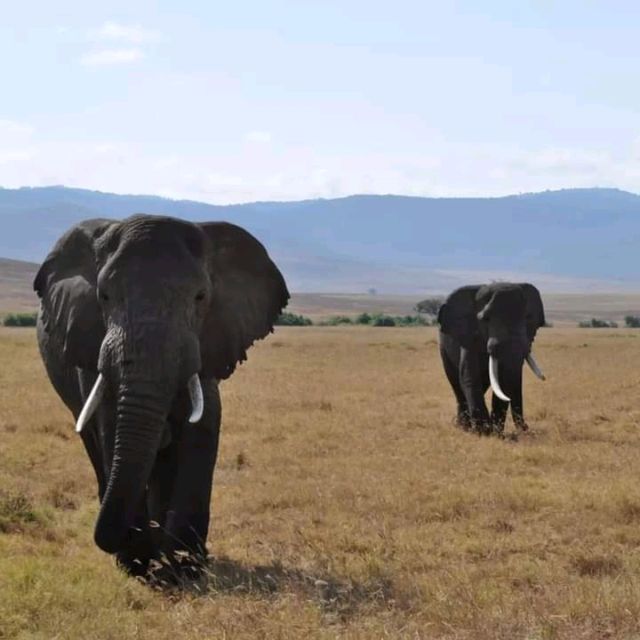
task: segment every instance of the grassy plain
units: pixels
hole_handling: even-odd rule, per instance
[[[354,317],[363,312],[396,315],[413,314],[416,303],[429,295],[383,295],[310,293],[293,293],[287,311],[308,316],[314,321],[324,320],[334,315],[347,315]],[[547,320],[557,327],[575,327],[581,321],[594,317],[609,321],[613,320],[623,325],[625,315],[640,315],[640,293],[609,293],[569,294],[547,293],[542,291]],[[0,319],[10,312],[26,312],[38,310],[38,299],[32,289],[32,284],[38,265],[0,259]]]
[[[435,329],[313,327],[281,329],[257,346],[231,380],[223,383],[223,433],[213,498],[213,523],[209,543],[213,557],[208,578],[189,594],[157,593],[123,576],[91,540],[96,506],[94,479],[71,420],[51,388],[38,358],[33,330],[0,330],[0,638],[44,639],[308,638],[589,639],[640,638],[640,331],[545,329],[538,336],[535,352],[549,379],[543,384],[526,372],[525,409],[532,431],[516,440],[473,437],[452,427],[453,399],[440,367]]]
[[[625,315],[640,315],[640,293],[595,293],[583,294],[549,293],[542,291],[547,321],[558,327],[575,327],[581,321],[595,318],[617,322],[623,327]],[[315,320],[321,320],[334,315],[346,315],[355,316],[363,312],[374,313],[378,312],[393,315],[413,314],[416,303],[429,295],[387,295],[300,293],[294,293],[287,310],[308,316]],[[2,300],[2,290],[0,286],[0,305]]]

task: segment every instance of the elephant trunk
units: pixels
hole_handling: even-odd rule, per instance
[[[117,404],[117,416],[114,451],[109,480],[96,525],[95,534],[95,543],[107,553],[115,553],[122,547],[136,518],[137,511],[144,497],[146,488],[161,441],[168,411],[166,397],[160,388],[154,385],[138,383],[134,385],[121,384]]]

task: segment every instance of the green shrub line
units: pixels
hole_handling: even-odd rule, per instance
[[[335,315],[315,323],[309,318],[301,315],[285,312],[279,316],[275,323],[276,326],[311,326],[315,324],[318,326],[329,326],[354,325],[380,327],[402,327],[435,326],[437,322],[419,314],[415,315],[394,316],[382,313],[372,313],[364,312],[354,317],[346,315]]]
[[[393,326],[405,327],[418,326],[431,326],[437,323],[420,314],[414,315],[394,316],[381,313],[370,313],[364,312],[354,317],[343,315],[337,315],[315,323],[322,326],[360,325],[380,327]],[[7,327],[36,327],[37,313],[9,313],[4,318],[2,324]],[[305,316],[284,311],[275,322],[275,326],[312,326],[314,322],[309,318]]]
[[[627,315],[624,319],[625,321],[625,326],[629,328],[639,328],[640,326],[640,316]]]
[[[596,318],[592,318],[589,320],[582,321],[578,323],[578,328],[619,328],[619,323],[615,321],[608,321]],[[640,328],[640,316],[628,315],[624,319],[624,326],[627,328]]]
[[[275,323],[276,326],[309,326],[313,324],[310,318],[300,315],[287,312],[283,312],[278,318]]]
[[[31,313],[8,313],[3,319],[2,324],[6,327],[36,327],[37,315],[36,311]]]
[[[578,322],[578,328],[618,328],[618,323],[614,321],[608,321],[595,318],[591,318],[590,320]]]
[[[437,326],[437,320],[429,314],[419,313],[412,315],[397,316],[380,313],[363,312],[354,317],[346,315],[335,315],[314,324],[321,326],[357,325],[380,327],[400,327]],[[6,327],[36,327],[37,312],[23,312],[21,313],[9,313],[3,318],[2,325]],[[275,326],[311,326],[315,323],[309,318],[305,316],[284,311],[275,322]],[[584,328],[618,328],[618,323],[614,321],[608,321],[596,318],[579,322],[577,327]],[[628,315],[624,318],[626,328],[640,328],[640,316]],[[428,311],[435,312],[435,303]]]

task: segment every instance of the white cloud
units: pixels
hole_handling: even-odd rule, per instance
[[[243,185],[243,180],[241,176],[222,173],[212,173],[205,176],[204,182],[206,187],[209,189],[239,187]]]
[[[615,154],[612,150],[537,148],[519,150],[500,146],[453,149],[433,150],[429,155],[400,153],[355,153],[323,152],[307,147],[291,147],[273,154],[269,145],[257,154],[255,147],[232,144],[232,149],[199,154],[175,149],[161,156],[140,144],[120,139],[73,140],[55,139],[44,125],[32,137],[30,124],[0,119],[0,159],[2,182],[5,187],[26,185],[61,184],[125,193],[154,193],[166,196],[219,203],[234,203],[262,200],[294,200],[312,197],[332,197],[360,193],[391,193],[421,196],[486,196],[578,186],[616,186],[638,192],[640,188],[640,161],[633,154],[631,140],[624,153]]]
[[[80,59],[81,64],[88,67],[95,67],[132,64],[139,61],[146,57],[147,51],[145,46],[162,41],[160,32],[144,28],[138,25],[127,25],[112,21],[108,21],[98,28],[89,30],[88,38],[94,45],[93,49],[83,54]]]
[[[24,123],[6,119],[0,119],[0,135],[23,136],[31,136],[35,130],[31,125]]]
[[[531,171],[539,173],[548,173],[553,174],[562,173],[570,175],[595,174],[600,172],[611,164],[610,156],[605,152],[575,149],[548,148],[542,150],[525,153],[509,161],[507,166],[516,171]]]
[[[272,134],[267,131],[261,131],[257,130],[255,131],[251,131],[246,133],[244,137],[245,141],[253,143],[267,144],[272,141]]]
[[[0,165],[5,165],[26,162],[32,160],[35,154],[33,150],[24,149],[26,150],[0,150]]]
[[[138,45],[158,42],[162,40],[162,36],[160,32],[144,28],[137,25],[126,25],[112,21],[107,21],[98,29],[92,32],[95,38],[102,40],[108,40],[128,43]]]
[[[91,67],[117,65],[133,63],[144,59],[144,52],[137,48],[130,49],[109,49],[94,51],[85,54],[79,59],[82,65]]]
[[[114,152],[118,150],[118,146],[114,143],[108,142],[103,143],[95,145],[95,151],[100,154],[105,154]]]

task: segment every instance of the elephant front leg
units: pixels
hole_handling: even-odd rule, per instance
[[[217,455],[221,412],[217,383],[203,381],[205,408],[202,419],[196,424],[185,423],[182,419],[179,424],[174,424],[172,431],[174,440],[158,457],[152,480],[150,497],[151,517],[158,522],[161,552],[165,565],[163,573],[171,579],[196,577],[205,565],[207,556],[206,540],[208,534],[213,473]]]
[[[517,428],[522,431],[527,431],[529,428],[524,418],[522,386],[520,385],[512,394],[511,410],[514,423]]]
[[[500,364],[499,373],[500,379],[505,391],[510,399],[511,411],[514,424],[518,430],[526,431],[528,427],[524,419],[523,412],[522,371],[522,366],[510,367],[504,367]],[[492,420],[495,430],[499,433],[503,433],[507,412],[510,404],[501,400],[494,394],[492,401]]]
[[[457,410],[455,421],[456,425],[465,430],[471,429],[471,423],[468,404],[460,380],[459,366],[460,348],[458,344],[453,342],[451,338],[447,336],[441,336],[440,341],[440,353],[446,375],[456,398]]]
[[[456,425],[462,429],[466,431],[470,430],[472,427],[472,423],[470,415],[468,406],[466,400],[462,402],[458,402],[457,406],[456,421]]]
[[[138,508],[134,523],[128,530],[125,541],[122,547],[116,554],[117,565],[128,574],[135,577],[142,577],[147,575],[151,562],[159,557],[152,535],[149,524],[149,516],[146,501],[146,496],[144,496]]]
[[[505,431],[504,430],[509,403],[500,399],[494,394],[492,394],[492,405],[491,422],[496,433],[501,434]]]
[[[474,351],[463,349],[460,360],[460,381],[464,394],[468,416],[472,428],[480,433],[486,433],[490,431],[490,421],[484,398],[484,394],[486,387],[484,383],[482,365],[480,356]]]

